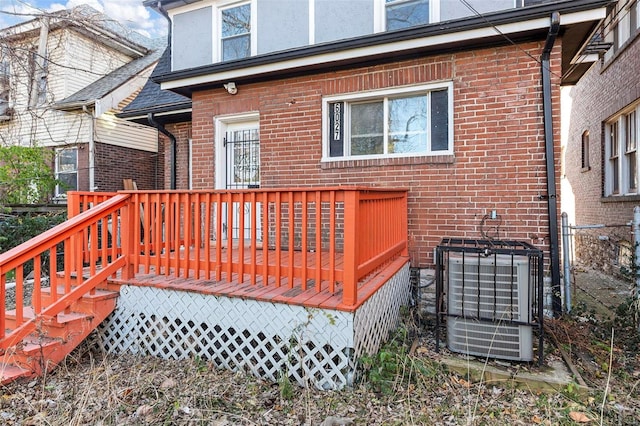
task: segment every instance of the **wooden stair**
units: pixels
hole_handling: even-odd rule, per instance
[[[31,307],[23,307],[23,323],[32,320],[37,322],[36,330],[25,338],[13,344],[0,355],[0,384],[5,384],[22,377],[31,377],[41,375],[52,370],[59,363],[93,331],[115,308],[119,293],[115,291],[97,289],[94,294],[86,294],[71,304],[70,309],[53,317],[37,317]],[[16,326],[16,310],[6,311],[6,337]],[[43,307],[53,303],[51,288],[42,288],[41,293]],[[65,293],[62,287],[56,288],[60,299]]]

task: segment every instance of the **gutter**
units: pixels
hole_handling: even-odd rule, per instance
[[[147,118],[148,122],[159,131],[165,135],[170,139],[171,147],[171,157],[170,162],[171,166],[170,187],[171,191],[176,189],[176,179],[177,169],[176,162],[177,154],[176,137],[163,126],[163,125],[156,121],[153,113],[148,113]]]
[[[550,55],[559,31],[560,23],[560,15],[557,11],[551,14],[551,21],[547,38],[541,57],[541,70],[543,102],[543,115],[547,182],[547,193],[546,197],[549,217],[549,242],[552,288],[552,306],[554,317],[559,317],[562,313],[561,289],[560,281],[558,223],[557,204],[557,197],[555,173],[554,145],[552,115],[551,73],[550,68]]]
[[[171,163],[170,190],[176,190],[176,183],[177,167],[176,163],[177,155],[177,146],[176,137],[161,124],[156,121],[154,113],[150,112],[147,115],[147,121],[170,139],[171,147]],[[164,16],[168,23],[167,47],[169,51],[169,59],[171,63],[172,22],[166,10],[163,9],[161,0],[158,0],[156,4],[155,8],[160,14]]]

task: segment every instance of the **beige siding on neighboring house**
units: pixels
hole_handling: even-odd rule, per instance
[[[157,130],[152,128],[117,118],[111,113],[106,113],[96,120],[95,129],[95,138],[96,142],[151,152],[157,152],[158,138],[158,134]]]
[[[40,116],[40,119],[33,119],[31,113],[25,113],[16,118],[13,124],[11,133],[14,141],[19,141],[21,145],[58,146],[80,143],[85,143],[89,141],[91,136],[91,118],[88,114],[64,112],[53,110],[41,110],[33,113]]]
[[[67,55],[67,69],[62,71],[65,75],[65,97],[69,96],[123,65],[131,61],[132,58],[101,45],[100,45],[86,37],[80,35],[76,32],[68,31],[65,42],[68,52],[73,52],[73,55]]]

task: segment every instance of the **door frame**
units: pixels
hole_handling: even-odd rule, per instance
[[[226,175],[227,171],[226,156],[226,148],[224,145],[224,140],[228,126],[243,123],[257,123],[260,130],[259,112],[249,112],[247,113],[230,115],[218,116],[214,118],[215,144],[214,158],[215,156],[214,175],[215,189],[226,189]]]

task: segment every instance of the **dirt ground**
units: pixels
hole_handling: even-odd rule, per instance
[[[638,334],[618,311],[628,293],[629,284],[608,278],[594,271],[577,271],[573,315],[548,322],[547,337],[558,342],[546,344],[546,360],[559,360],[563,351],[575,367],[586,387],[570,384],[554,393],[520,388],[508,380],[501,383],[473,382],[468,376],[449,371],[442,362],[444,357],[457,356],[444,350],[434,351],[433,317],[406,316],[402,329],[380,353],[363,362],[362,380],[353,388],[336,391],[319,391],[312,388],[301,388],[285,380],[273,384],[244,373],[219,370],[208,361],[196,358],[174,361],[127,355],[104,354],[88,343],[81,345],[54,371],[45,377],[15,382],[0,388],[0,424],[17,425],[309,425],[336,426],[341,424],[376,425],[575,425],[583,424],[636,425],[640,423],[640,363]],[[518,370],[539,368],[529,363],[506,363],[486,360],[487,364]]]
[[[573,307],[579,310],[587,310],[597,314],[602,317],[610,317],[614,315],[617,308],[627,299],[632,296],[632,283],[622,280],[592,269],[579,268],[575,268],[572,274],[572,303]]]

